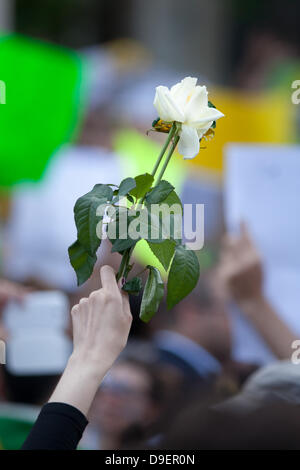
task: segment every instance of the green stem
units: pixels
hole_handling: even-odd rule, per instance
[[[173,153],[179,140],[177,124],[174,122],[169,132],[168,137],[161,151],[153,169],[151,174],[154,177],[158,169],[162,159],[173,138],[173,142],[163,166],[157,180],[156,185],[159,183],[167,167]],[[134,248],[135,247],[131,247],[126,250],[123,254],[121,263],[118,272],[116,276],[116,280],[119,281],[124,275],[126,271],[129,264],[131,255]],[[144,198],[141,198],[137,203],[137,205],[142,204]]]
[[[129,264],[131,255],[134,247],[133,247],[126,249],[122,257],[122,260],[117,274],[116,277],[117,282],[123,277],[126,271]]]
[[[180,138],[179,134],[178,136],[177,134],[174,138],[173,142],[165,161],[160,173],[157,179],[155,186],[160,182],[165,171],[169,163],[173,153],[174,153],[175,149]]]
[[[156,162],[151,174],[154,177],[160,164],[163,157],[174,135],[176,131],[176,123],[174,122],[169,132],[168,137],[165,142],[164,146],[163,146],[161,151]]]
[[[128,250],[126,250],[123,255],[122,258],[122,260],[117,274],[116,277],[117,282],[122,278],[127,266],[128,261],[129,263],[128,256]]]
[[[159,155],[157,160],[151,173],[153,177],[154,177],[159,167],[163,157],[174,135],[176,131],[176,124],[174,121],[169,132],[168,137],[165,142]],[[144,196],[137,201],[137,207],[142,204],[145,198],[145,196]]]

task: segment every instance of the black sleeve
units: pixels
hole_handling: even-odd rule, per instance
[[[70,405],[63,403],[53,403],[55,402],[44,405],[31,431],[21,449],[24,450],[75,450],[88,423],[86,417],[76,408]]]

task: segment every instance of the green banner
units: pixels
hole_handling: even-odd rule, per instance
[[[49,44],[16,35],[7,35],[0,37],[0,163],[0,187],[8,187],[18,182],[27,180],[36,181],[41,178],[46,165],[50,157],[62,144],[70,141],[75,137],[84,107],[83,99],[84,91],[84,67],[79,57],[75,52]]]

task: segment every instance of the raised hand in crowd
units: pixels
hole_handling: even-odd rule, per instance
[[[276,356],[281,359],[290,357],[292,352],[291,345],[296,338],[286,323],[282,321],[279,315],[270,304],[264,293],[264,277],[262,259],[255,245],[248,232],[246,225],[242,222],[239,236],[226,234],[223,240],[218,271],[218,276],[222,283],[226,288],[228,293],[238,305],[241,311],[252,323],[256,329]]]
[[[132,321],[128,296],[125,292],[121,291],[116,281],[114,270],[109,266],[103,266],[100,271],[102,287],[90,294],[89,298],[82,298],[79,303],[72,308],[73,340],[73,352],[70,357],[64,372],[49,401],[43,408],[32,430],[22,448],[27,449],[75,449],[87,424],[86,417],[100,384],[105,375],[126,345]]]
[[[128,295],[118,288],[113,269],[109,266],[103,266],[100,272],[102,288],[91,293],[89,298],[82,298],[79,303],[72,308],[73,339],[74,349],[64,373],[49,402],[62,402],[67,403],[77,408],[86,416],[101,381],[125,346],[127,342],[132,320],[129,303]]]
[[[0,310],[9,300],[13,300],[22,301],[24,297],[26,294],[26,289],[22,285],[11,282],[7,280],[1,279],[0,280]]]

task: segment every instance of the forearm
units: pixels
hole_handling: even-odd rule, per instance
[[[274,309],[270,304],[265,297],[262,295],[250,300],[243,300],[238,303],[239,307],[251,322],[255,328],[265,341],[276,357],[283,359],[289,358],[291,354],[291,344],[297,338],[286,324],[278,315]]]
[[[81,356],[73,353],[70,358],[63,374],[50,399],[49,402],[59,402],[68,404],[78,409],[86,416],[87,415],[98,388],[108,369],[108,366],[96,364]]]

